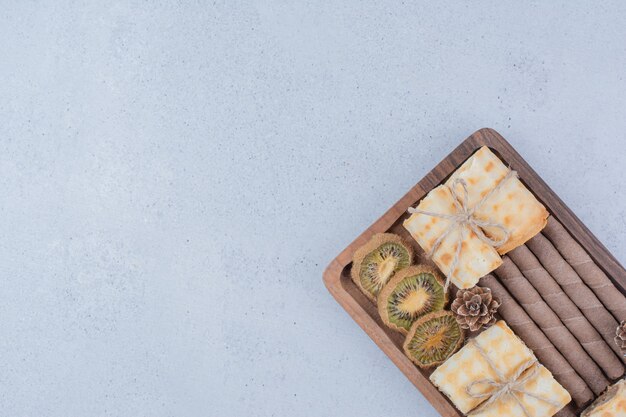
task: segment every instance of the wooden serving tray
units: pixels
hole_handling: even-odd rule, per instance
[[[621,292],[626,294],[626,271],[620,264],[502,136],[492,129],[484,128],[474,133],[463,142],[382,216],[358,237],[331,262],[323,273],[323,280],[330,293],[430,402],[443,417],[464,417],[454,406],[428,379],[433,370],[422,370],[415,366],[405,355],[402,348],[404,336],[384,325],[373,302],[366,298],[350,278],[350,270],[353,253],[370,239],[373,234],[388,231],[402,236],[413,245],[417,257],[416,261],[424,261],[424,252],[403,227],[402,222],[409,216],[407,212],[408,207],[413,206],[431,190],[443,182],[468,158],[481,147],[486,145],[507,164],[519,174],[520,179],[546,207],[552,216],[559,220],[568,231],[586,250],[594,261],[610,278]]]

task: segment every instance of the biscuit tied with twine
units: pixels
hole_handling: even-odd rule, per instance
[[[491,246],[497,248],[507,242],[510,236],[510,232],[502,224],[495,222],[491,222],[479,219],[474,216],[476,210],[482,206],[487,199],[497,191],[509,180],[514,177],[517,178],[517,172],[509,169],[505,177],[472,207],[468,207],[469,194],[466,181],[460,178],[456,178],[449,187],[457,212],[453,214],[439,213],[422,210],[411,207],[407,211],[412,214],[420,214],[450,220],[451,222],[447,228],[437,239],[427,254],[428,258],[432,258],[434,254],[440,247],[445,238],[452,233],[456,228],[460,230],[459,237],[453,259],[446,277],[444,288],[444,292],[448,290],[451,278],[456,271],[459,263],[462,246],[465,236],[466,229],[473,231],[478,239]],[[500,239],[493,239],[487,236],[481,228],[492,227],[502,230],[504,236]],[[457,185],[461,185],[463,192],[463,199],[461,200],[457,192]]]
[[[533,417],[521,399],[520,401],[519,395],[525,395],[553,406],[558,409],[562,406],[560,403],[525,390],[522,386],[536,375],[539,370],[539,363],[536,358],[530,359],[520,366],[510,379],[507,379],[492,360],[488,356],[484,349],[472,338],[468,343],[474,346],[482,357],[497,375],[498,380],[487,378],[472,382],[466,388],[466,393],[470,396],[478,399],[489,398],[479,406],[479,407],[468,414],[468,417],[476,415],[481,410],[488,407],[500,399],[509,396],[516,401],[524,413],[526,417]],[[472,390],[479,384],[485,384],[494,388],[492,391],[485,393],[476,393]],[[530,370],[523,377],[522,375],[526,370]]]

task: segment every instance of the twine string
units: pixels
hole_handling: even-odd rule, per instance
[[[510,178],[517,177],[516,171],[509,170],[505,177],[492,189],[471,208],[468,207],[469,195],[468,189],[466,181],[460,178],[456,178],[452,183],[450,189],[454,204],[458,212],[450,214],[433,212],[410,207],[407,212],[414,214],[420,214],[445,219],[450,221],[449,225],[446,229],[436,240],[426,255],[431,258],[441,246],[442,242],[455,230],[460,230],[452,262],[449,269],[444,286],[444,291],[448,290],[451,279],[454,275],[459,264],[462,247],[467,229],[473,232],[482,241],[487,244],[496,248],[507,242],[510,236],[510,232],[502,224],[495,222],[491,222],[479,219],[474,216],[476,210],[482,206],[486,200],[503,186]],[[504,235],[501,239],[493,239],[489,237],[484,233],[483,229],[488,227],[500,229]],[[463,199],[460,198],[457,190],[459,184],[463,193]]]

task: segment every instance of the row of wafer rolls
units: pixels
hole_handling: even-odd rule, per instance
[[[621,355],[621,350],[612,342],[618,322],[596,295],[589,287],[555,247],[543,234],[539,234],[525,244],[537,257],[547,272],[552,276],[567,295],[580,309],[584,315],[597,330],[608,344],[613,347],[617,355]],[[609,282],[599,289],[604,290],[603,294],[611,294],[612,296],[609,301],[617,303],[621,298],[622,303],[626,303],[626,298]],[[551,226],[555,227],[558,221],[552,220]],[[619,317],[619,321],[625,319],[626,317]]]
[[[619,349],[613,342],[613,337],[603,337],[592,324],[596,324],[604,319],[606,314],[610,315],[601,305],[591,310],[578,306],[556,281],[540,263],[533,253],[525,246],[521,246],[510,253],[509,256],[525,279],[532,285],[541,296],[547,305],[584,348],[610,379],[619,378],[624,372],[624,368],[621,362]],[[617,355],[613,353],[612,346],[617,350]],[[617,325],[613,326],[613,335]]]
[[[566,304],[569,311],[573,311],[569,306],[577,300],[583,304],[579,310],[597,330],[608,345],[617,353],[619,358],[624,361],[624,356],[613,341],[617,322],[626,319],[626,297],[622,294],[582,247],[555,218],[551,216],[541,234],[526,243],[533,253],[546,264],[545,269],[534,264],[531,256],[518,253],[510,253],[511,257],[518,263],[526,275],[546,278],[550,274],[558,275],[560,282],[550,276],[549,284],[542,283],[542,290],[549,292],[551,286],[554,290],[553,300],[555,305],[560,301]],[[572,417],[576,415],[573,405],[569,404],[558,413],[559,417]],[[556,295],[557,287],[561,287],[566,296]],[[563,300],[570,297],[571,304]],[[554,309],[567,310],[562,307],[554,307]],[[549,300],[551,296],[544,296]],[[580,395],[581,399],[586,396]]]
[[[504,301],[499,313],[532,349],[560,383],[567,388],[576,404],[582,405],[603,391],[611,382],[624,374],[623,357],[619,349],[612,341],[617,323],[613,315],[619,317],[626,309],[626,299],[556,219],[551,218],[545,231],[529,241],[526,246],[518,247],[503,258],[503,265],[495,271],[499,281],[491,274],[482,279],[483,285],[490,287],[494,294]],[[563,415],[569,414],[571,410],[563,409]],[[605,304],[611,306],[610,313]]]
[[[551,242],[569,265],[576,271],[578,275],[593,292],[602,303],[613,315],[617,321],[626,320],[626,297],[616,288],[608,277],[590,257],[583,248],[554,217],[550,217],[545,228],[544,227],[543,233]]]

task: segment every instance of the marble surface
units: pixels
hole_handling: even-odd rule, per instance
[[[623,171],[626,154],[626,31],[624,2],[486,2],[350,2],[335,2],[117,2],[3,2],[0,17],[0,177],[1,188],[0,414],[10,416],[406,416],[435,417],[434,409],[327,293],[320,276],[327,263],[471,132],[487,125],[502,133],[623,264],[626,260],[626,188]]]

